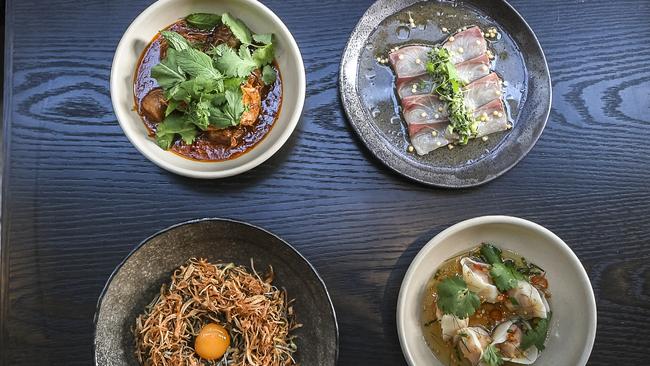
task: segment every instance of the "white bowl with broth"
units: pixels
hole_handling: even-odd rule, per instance
[[[261,164],[277,152],[287,141],[297,125],[303,109],[306,87],[305,69],[299,48],[291,33],[277,15],[264,5],[255,0],[158,0],[142,12],[131,24],[125,32],[117,47],[111,70],[110,85],[111,99],[116,116],[122,129],[127,137],[140,153],[160,167],[174,173],[190,177],[207,179],[228,177],[245,172]],[[263,139],[247,152],[233,159],[215,162],[191,160],[160,148],[150,136],[140,116],[135,109],[133,83],[141,54],[155,35],[166,27],[184,17],[197,12],[221,14],[227,12],[242,20],[256,33],[274,33],[276,48],[275,59],[280,70],[283,88],[281,109],[273,126]]]
[[[514,252],[545,270],[552,296],[550,301],[553,314],[545,349],[533,365],[586,365],[594,343],[597,320],[595,297],[587,273],[577,257],[565,242],[546,228],[527,220],[506,216],[486,216],[463,221],[443,231],[426,244],[412,262],[402,283],[397,306],[397,328],[402,349],[409,366],[445,366],[434,354],[426,342],[422,325],[422,313],[424,297],[427,285],[440,266],[449,259],[479,246],[483,243],[490,243],[502,249]]]

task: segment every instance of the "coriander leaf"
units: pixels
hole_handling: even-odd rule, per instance
[[[256,63],[259,68],[265,65],[270,64],[273,60],[275,56],[275,49],[273,44],[269,44],[259,48],[255,50],[252,56]]]
[[[221,23],[221,16],[216,14],[208,13],[194,13],[187,16],[186,20],[188,24],[195,28],[203,30],[209,30]]]
[[[273,39],[273,35],[272,33],[270,34],[254,34],[252,37],[255,42],[267,45],[272,43]]]
[[[486,262],[491,265],[490,274],[495,284],[500,291],[505,292],[517,286],[517,281],[525,279],[514,267],[504,263],[501,256],[501,250],[490,244],[482,244],[480,251]]]
[[[463,319],[467,318],[475,313],[480,305],[480,301],[479,296],[469,290],[464,280],[459,276],[455,276],[446,279],[439,283],[437,287],[437,291],[438,299],[437,304],[444,314],[451,314]]]
[[[277,78],[277,74],[275,69],[271,66],[270,65],[266,65],[263,69],[262,74],[262,79],[266,85],[270,85],[274,83],[275,82]]]
[[[480,252],[481,254],[488,264],[502,263],[501,250],[498,248],[490,244],[485,243],[481,245]]]
[[[486,366],[499,366],[503,365],[504,361],[499,350],[498,350],[494,344],[487,347],[484,351],[481,360]]]
[[[162,148],[166,150],[170,148],[176,134],[179,134],[186,144],[191,144],[196,136],[197,131],[193,124],[183,115],[174,113],[167,116],[163,122],[157,125],[156,138],[158,145]]]
[[[179,51],[186,49],[191,48],[189,43],[183,36],[176,32],[170,31],[161,31],[161,34],[163,37],[169,44],[172,49]]]
[[[545,348],[544,344],[546,340],[550,321],[552,313],[551,315],[550,311],[546,319],[539,319],[537,323],[533,328],[526,331],[522,338],[521,345],[521,349],[526,350],[534,345],[539,351],[543,351]]]
[[[251,32],[244,22],[237,18],[232,17],[229,13],[224,13],[222,16],[222,20],[223,24],[229,27],[235,37],[239,39],[243,44],[248,45],[252,43],[252,37]]]
[[[151,77],[155,79],[164,90],[168,90],[174,87],[180,83],[186,80],[185,73],[179,68],[177,60],[178,52],[172,49],[168,50],[166,58],[156,65],[151,70]]]
[[[202,77],[214,79],[222,79],[223,75],[215,68],[212,62],[212,58],[206,54],[198,50],[192,48],[186,49],[179,52],[177,59],[178,64],[184,72],[194,77]]]
[[[490,270],[490,274],[492,277],[496,286],[500,291],[504,292],[516,287],[519,280],[523,280],[521,274],[513,267],[511,267],[503,263],[499,263],[492,265]]]
[[[214,49],[216,67],[228,77],[247,77],[257,67],[257,63],[253,60],[247,47],[243,45],[240,49],[239,54],[238,54],[231,48],[224,44],[221,44]]]

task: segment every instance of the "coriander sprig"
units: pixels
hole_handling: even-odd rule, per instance
[[[519,280],[523,280],[524,276],[520,273],[517,270],[514,266],[504,263],[501,256],[501,250],[490,244],[483,244],[480,249],[480,252],[484,259],[491,265],[490,274],[495,284],[500,291],[504,292],[516,287]]]
[[[526,331],[522,338],[521,347],[524,351],[534,345],[539,351],[543,351],[545,348],[544,344],[546,340],[548,332],[551,317],[552,313],[549,312],[547,318],[542,318],[538,319],[534,327]]]
[[[501,355],[501,353],[493,343],[487,347],[484,351],[481,359],[482,363],[488,366],[500,366],[504,364],[504,361]]]
[[[470,291],[465,281],[460,276],[456,275],[445,279],[438,284],[437,289],[437,305],[444,314],[451,314],[456,316],[461,319],[467,318],[475,313],[481,304],[479,296],[475,293]]]

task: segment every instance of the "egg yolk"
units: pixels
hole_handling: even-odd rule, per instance
[[[195,351],[200,357],[206,360],[214,360],[223,356],[230,345],[230,337],[227,331],[222,325],[211,323],[204,326],[200,331],[195,341]]]

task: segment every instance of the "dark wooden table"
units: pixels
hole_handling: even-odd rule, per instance
[[[548,58],[554,85],[553,109],[545,133],[527,158],[503,177],[480,188],[457,191],[427,188],[395,175],[371,157],[352,132],[342,112],[337,86],[339,60],[350,32],[372,0],[269,0],[265,2],[286,22],[301,47],[307,69],[308,93],[302,121],[285,147],[267,163],[245,174],[225,180],[201,181],[176,176],[156,167],[141,156],[123,135],[111,108],[108,80],[114,48],[126,27],[151,0],[8,0],[6,16],[0,316],[0,358],[2,365],[92,365],[93,316],[97,298],[111,271],[134,246],[153,232],[178,222],[199,217],[232,217],[263,226],[291,242],[315,265],[329,287],[340,320],[340,365],[404,365],[395,329],[395,312],[398,289],[409,262],[430,237],[460,220],[487,214],[515,215],[536,221],[560,235],[583,260],[595,288],[599,311],[598,333],[590,365],[639,365],[647,363],[650,340],[650,26],[650,1],[618,1],[512,0],[538,35]]]

